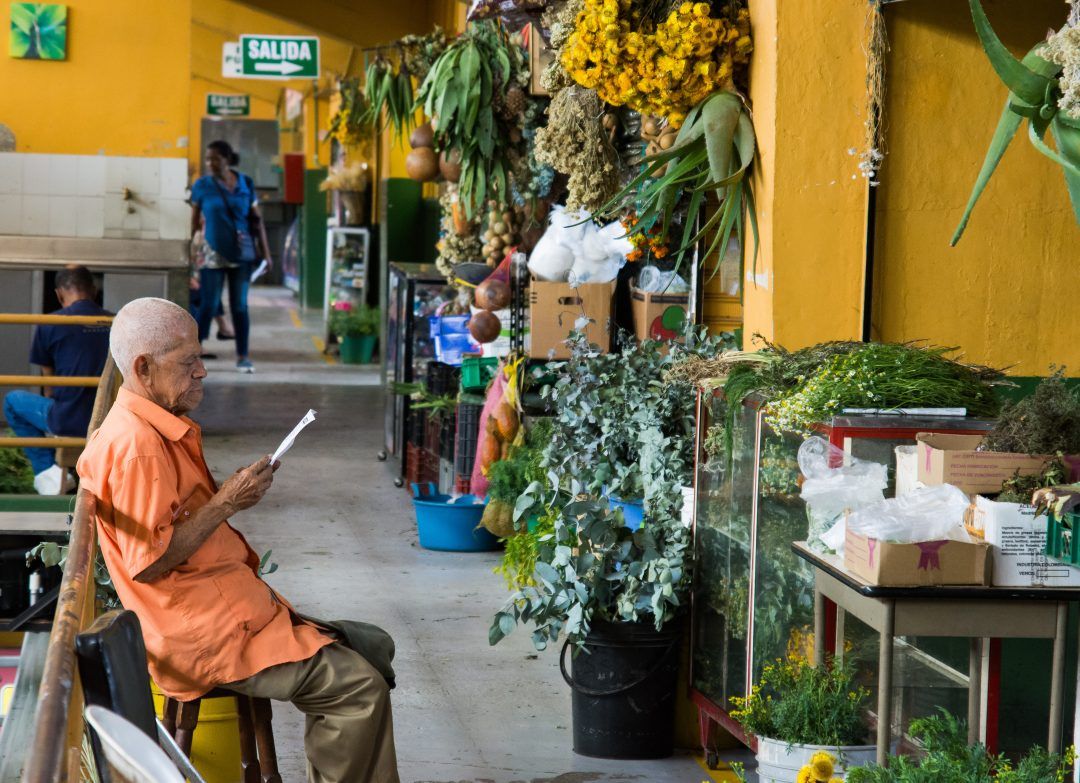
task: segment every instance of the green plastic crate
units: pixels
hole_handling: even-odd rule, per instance
[[[461,388],[467,392],[483,392],[496,373],[499,362],[498,357],[467,357],[462,360],[461,373]]]
[[[1048,516],[1048,523],[1046,545],[1046,555],[1074,567],[1080,568],[1080,543],[1074,537],[1074,532],[1080,528],[1080,514],[1069,512],[1060,518],[1052,514]]]

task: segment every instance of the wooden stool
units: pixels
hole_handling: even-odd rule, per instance
[[[236,702],[240,740],[242,776],[243,783],[282,783],[277,764],[276,751],[271,724],[272,712],[269,700],[264,698],[253,698],[222,688],[215,688],[201,698],[234,698]],[[163,725],[184,753],[190,757],[193,734],[198,721],[201,699],[183,702],[165,696]]]

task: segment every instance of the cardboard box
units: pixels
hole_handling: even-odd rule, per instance
[[[844,564],[846,569],[870,584],[890,586],[989,585],[990,547],[986,542],[969,543],[947,540],[909,544],[885,542],[863,536],[848,530],[845,536]]]
[[[1019,471],[1021,475],[1032,475],[1040,473],[1053,456],[1037,456],[976,450],[982,441],[983,435],[960,435],[919,433],[917,437],[918,447],[918,480],[928,486],[951,484],[972,495],[984,494],[991,495],[999,493],[1003,482]]]
[[[568,359],[571,353],[565,341],[579,319],[584,318],[592,321],[583,329],[589,341],[599,346],[602,353],[610,350],[613,297],[616,283],[584,284],[575,289],[566,283],[548,282],[533,279],[530,285],[529,299],[530,303],[529,323],[531,338],[529,357],[537,359]]]
[[[674,339],[682,334],[689,302],[689,293],[656,293],[646,292],[634,287],[631,294],[632,313],[635,335],[639,341],[647,339]]]
[[[998,586],[1031,587],[1080,587],[1080,571],[1045,555],[1047,531],[1047,517],[1035,517],[1035,506],[991,501],[979,496],[973,507],[975,526],[982,529],[986,540],[992,547],[992,583]]]

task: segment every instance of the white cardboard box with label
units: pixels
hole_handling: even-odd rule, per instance
[[[1045,555],[1047,522],[1045,517],[1036,518],[1034,506],[991,501],[980,496],[976,498],[974,513],[976,517],[975,526],[984,528],[986,542],[992,545],[992,583],[997,586],[1030,587],[1080,587],[1080,571]]]

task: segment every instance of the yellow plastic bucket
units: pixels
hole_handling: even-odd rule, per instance
[[[194,765],[208,783],[242,783],[238,719],[235,699],[231,697],[202,699],[198,722],[193,736],[191,757]],[[163,717],[164,697],[156,683],[151,682],[155,710],[159,718]]]

